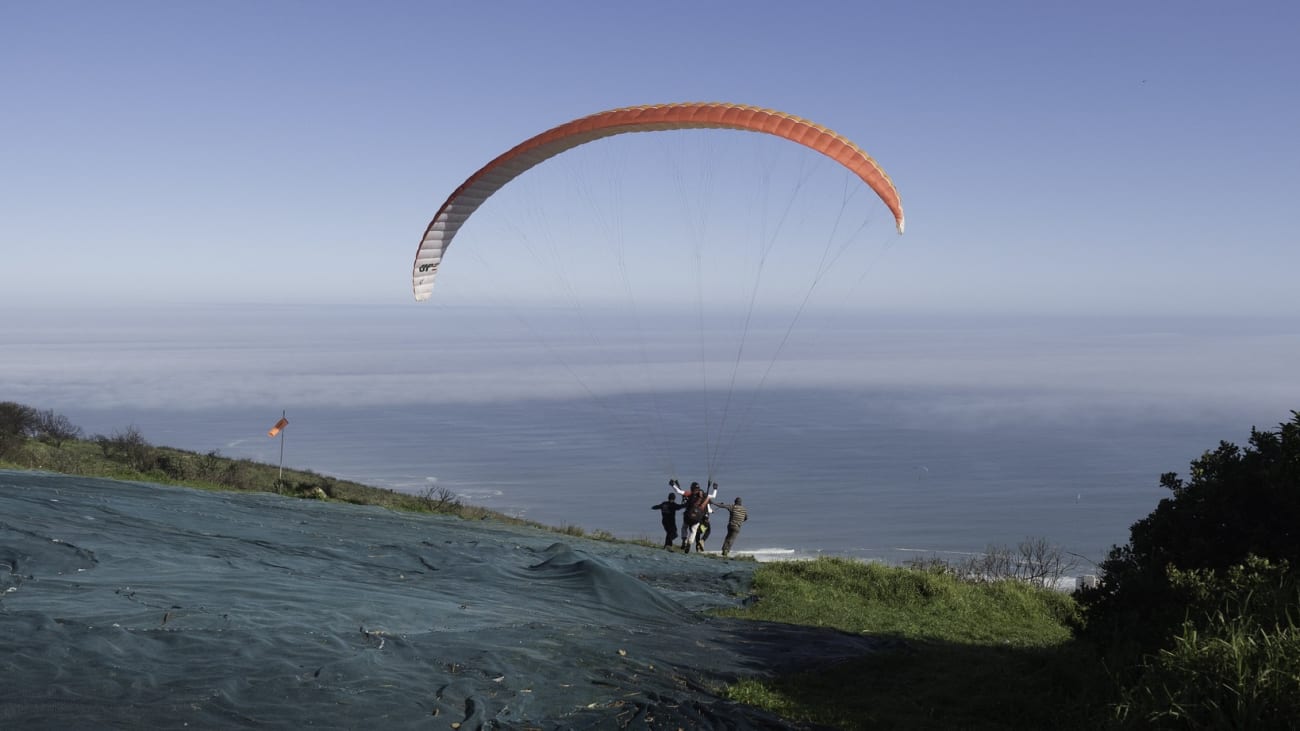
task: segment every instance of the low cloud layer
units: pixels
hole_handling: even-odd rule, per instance
[[[1194,412],[1199,409],[1289,409],[1300,405],[1293,365],[1300,360],[1300,325],[1204,321],[1038,320],[880,319],[836,327],[808,319],[792,331],[782,325],[712,330],[619,330],[619,323],[521,323],[509,317],[413,307],[252,308],[219,307],[85,312],[45,312],[4,326],[4,398],[47,408],[210,408],[241,404],[352,406],[415,403],[466,403],[528,399],[606,398],[616,394],[707,390],[721,394],[799,388],[886,390],[939,389],[965,395],[951,399],[951,409],[990,414],[1102,406]]]

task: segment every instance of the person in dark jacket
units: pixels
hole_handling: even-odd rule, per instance
[[[741,497],[736,497],[733,504],[717,503],[716,507],[727,510],[730,514],[727,533],[721,550],[722,556],[727,556],[730,551],[735,539],[738,535],[742,525],[747,519],[747,511],[742,505]]]
[[[651,507],[661,511],[662,525],[666,534],[664,548],[671,549],[678,535],[675,515],[677,511],[686,507],[684,504],[676,502],[676,493],[669,493],[667,500]]]

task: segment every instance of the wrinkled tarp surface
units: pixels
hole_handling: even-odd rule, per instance
[[[532,528],[258,494],[212,493],[181,488],[46,474],[0,471],[0,728],[454,728],[789,728],[781,719],[722,699],[716,693],[727,681],[820,665],[869,652],[872,641],[843,633],[710,617],[704,611],[744,601],[753,565],[572,537]]]

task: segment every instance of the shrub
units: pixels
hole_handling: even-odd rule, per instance
[[[24,405],[12,402],[0,402],[0,457],[13,455],[21,448],[28,438],[35,435],[35,431],[39,422],[36,410]]]
[[[979,583],[1013,580],[1044,588],[1055,588],[1061,579],[1077,566],[1077,560],[1058,546],[1054,546],[1045,538],[1031,538],[1020,542],[1015,548],[999,545],[989,545],[983,553],[955,563],[933,555],[910,560],[905,563],[907,567],[921,572],[944,575],[963,581]]]
[[[453,513],[458,511],[462,506],[459,496],[453,491],[445,487],[429,486],[419,497],[422,506],[430,512],[439,513]]]
[[[65,451],[60,449],[49,453],[49,468],[57,472],[69,474],[82,474],[85,469],[85,460],[82,454],[75,451]]]
[[[57,448],[61,448],[66,441],[79,439],[82,435],[82,429],[74,424],[64,415],[58,414],[51,410],[37,412],[37,419],[34,431],[37,438],[53,445]]]
[[[1199,622],[1188,619],[1170,649],[1163,649],[1147,661],[1136,684],[1124,691],[1125,701],[1117,707],[1119,720],[1141,727],[1171,727],[1195,729],[1246,728],[1292,728],[1300,715],[1300,628],[1290,616],[1281,625],[1265,626],[1244,607],[1231,607]]]
[[[157,454],[155,460],[156,468],[169,478],[180,481],[188,480],[194,477],[194,473],[185,457],[181,454],[162,451]]]
[[[1054,588],[1061,578],[1076,567],[1077,562],[1058,546],[1054,546],[1044,538],[1025,538],[1013,549],[1006,546],[990,545],[983,554],[972,557],[956,567],[955,572],[969,579],[981,581],[1017,580],[1045,588]]]
[[[218,450],[213,450],[202,455],[197,458],[196,472],[199,479],[220,483],[227,464],[226,458],[222,457]]]
[[[143,437],[137,427],[133,425],[123,430],[119,430],[110,436],[96,435],[93,440],[99,447],[106,458],[124,465],[137,472],[144,473],[155,468],[157,452]]]
[[[1226,441],[1191,463],[1189,482],[1170,472],[1162,476],[1160,483],[1172,493],[1148,516],[1132,526],[1129,544],[1114,548],[1101,566],[1104,578],[1100,588],[1079,592],[1086,609],[1089,635],[1111,645],[1130,644],[1132,653],[1152,652],[1166,646],[1182,631],[1188,605],[1196,599],[1195,585],[1175,578],[1193,570],[1227,571],[1255,556],[1275,562],[1286,561],[1292,566],[1300,565],[1300,412],[1292,412],[1293,420],[1274,431],[1251,430],[1249,447],[1242,449]]]
[[[1300,584],[1290,563],[1284,559],[1276,562],[1252,555],[1245,562],[1222,571],[1203,569],[1181,570],[1170,567],[1169,580],[1171,587],[1187,598],[1186,615],[1191,620],[1216,617],[1226,612],[1234,616],[1248,617],[1263,627],[1276,627],[1287,622],[1292,612],[1300,609]]]
[[[245,459],[227,461],[224,469],[218,477],[218,483],[231,488],[242,490],[254,490],[255,465],[251,460]]]

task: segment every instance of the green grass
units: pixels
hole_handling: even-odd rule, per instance
[[[722,612],[727,616],[825,627],[882,638],[885,648],[869,656],[820,671],[770,680],[744,680],[726,691],[733,700],[756,705],[796,721],[850,729],[917,729],[1096,728],[1106,723],[1110,684],[1096,655],[1072,639],[1071,625],[1077,620],[1077,607],[1068,595],[1016,582],[968,583],[942,573],[826,558],[815,561],[764,564],[755,573],[756,601],[746,608]]]
[[[278,466],[249,460],[224,457],[215,452],[203,454],[169,447],[144,445],[134,467],[121,454],[110,456],[95,442],[88,440],[70,440],[57,447],[31,438],[0,461],[0,468],[37,470],[131,481],[140,481],[218,491],[270,492],[293,497],[369,505],[402,511],[452,515],[468,520],[489,519],[582,537],[587,532],[572,526],[555,528],[464,503],[451,492],[433,491],[426,495],[416,495],[327,476],[308,470],[285,468],[282,473]],[[598,540],[616,540],[608,531],[597,531],[589,537]],[[654,545],[647,537],[627,542]]]
[[[1300,726],[1300,624],[1290,615],[1274,626],[1262,625],[1252,617],[1218,612],[1198,626],[1189,620],[1170,648],[1162,649],[1143,664],[1140,676],[1123,690],[1124,701],[1119,707],[1121,718],[1133,728],[1170,727],[1193,729],[1246,728],[1295,728]]]
[[[912,639],[939,639],[950,642],[1042,646],[1066,641],[1071,633],[1068,624],[1077,617],[1077,607],[1067,594],[1035,588],[1021,582],[1003,581],[986,584],[962,582],[942,573],[898,568],[837,558],[822,558],[815,561],[764,564],[754,577],[754,589],[760,600],[737,615],[749,618],[838,628],[848,632],[892,635]]]

